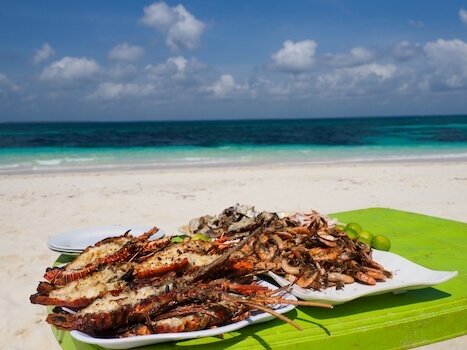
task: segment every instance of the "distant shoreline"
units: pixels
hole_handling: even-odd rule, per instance
[[[157,166],[145,165],[127,165],[90,168],[80,167],[65,169],[49,169],[33,170],[29,169],[0,172],[0,177],[45,175],[90,174],[129,173],[155,171],[195,171],[227,169],[243,169],[243,170],[292,168],[330,168],[334,167],[351,166],[361,167],[368,166],[372,167],[392,165],[410,166],[412,164],[427,165],[454,164],[465,163],[467,167],[467,157],[464,156],[457,159],[448,159],[436,158],[432,159],[384,160],[369,160],[353,162],[338,162],[334,161],[324,162],[295,162],[273,163],[250,163],[246,164],[242,163],[217,164],[201,165],[197,164],[185,165],[161,165]]]

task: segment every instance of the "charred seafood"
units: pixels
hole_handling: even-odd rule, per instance
[[[319,290],[334,286],[342,289],[346,283],[358,282],[372,285],[391,277],[391,273],[371,259],[371,247],[351,239],[341,230],[335,229],[332,221],[314,211],[307,214],[280,215],[276,213],[256,212],[253,207],[236,205],[223,211],[220,215],[193,219],[189,225],[191,233],[204,234],[210,239],[202,240],[186,237],[179,242],[168,236],[158,240],[148,239],[159,229],[155,228],[136,238],[128,232],[119,237],[105,239],[88,248],[73,261],[64,266],[47,269],[43,281],[38,284],[37,293],[30,296],[31,303],[55,306],[52,313],[48,315],[47,322],[62,330],[79,330],[96,337],[123,337],[148,334],[199,330],[239,321],[246,318],[255,310],[268,312],[298,327],[290,320],[274,311],[272,305],[293,303],[297,305],[333,307],[327,304],[284,299],[280,294],[285,289],[272,290],[257,283],[257,276],[271,271],[302,287]]]

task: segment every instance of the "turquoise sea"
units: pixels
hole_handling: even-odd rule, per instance
[[[297,164],[319,164],[406,161],[467,161],[467,116],[427,116],[423,117],[401,117],[314,119],[195,121],[157,122],[112,122],[6,123],[0,124],[0,174],[116,170],[125,169],[233,166]]]

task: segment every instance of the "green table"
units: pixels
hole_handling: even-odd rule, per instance
[[[166,343],[140,348],[146,350],[180,349],[193,350],[216,349],[275,349],[359,349],[407,349],[461,336],[467,334],[467,224],[418,214],[383,208],[371,208],[362,210],[330,214],[331,219],[335,217],[341,222],[357,221],[367,230],[388,236],[392,242],[391,251],[429,269],[459,272],[458,276],[444,283],[431,287],[399,294],[388,293],[381,295],[364,297],[335,307],[331,310],[316,308],[299,307],[286,314],[303,328],[301,332],[289,325],[277,320],[244,328],[220,337],[211,337],[199,339]],[[51,328],[62,348],[68,350],[93,350],[102,348],[75,341],[68,333]],[[66,256],[61,256],[58,261],[65,261]]]

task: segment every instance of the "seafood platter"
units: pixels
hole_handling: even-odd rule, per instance
[[[53,307],[46,320],[57,329],[71,332],[72,337],[84,342],[117,349],[178,340],[217,335],[257,323],[277,318],[300,330],[301,326],[285,315],[296,306],[327,308],[367,295],[421,288],[446,281],[456,276],[457,272],[429,270],[392,253],[374,250],[368,245],[350,237],[342,230],[336,227],[336,221],[312,210],[308,213],[290,213],[258,212],[252,206],[237,205],[224,209],[220,214],[196,217],[180,228],[180,234],[171,236],[154,227],[134,236],[131,229],[102,239],[81,251],[74,260],[62,266],[47,268],[43,281],[39,282],[36,293],[30,296],[31,303]]]

